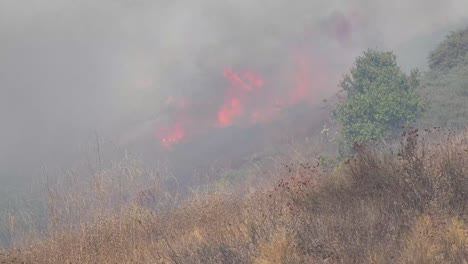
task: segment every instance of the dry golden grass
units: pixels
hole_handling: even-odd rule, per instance
[[[87,201],[96,199],[103,211],[93,210],[89,217],[86,210],[79,213],[57,208],[56,221],[45,234],[1,253],[0,263],[177,263],[285,263],[468,263],[468,130],[461,134],[433,132],[416,132],[404,139],[398,151],[365,151],[329,173],[309,164],[293,165],[301,167],[300,173],[285,177],[274,186],[241,196],[227,193],[207,192],[173,206],[150,206],[139,199],[129,199],[125,206],[118,206],[107,196],[82,198],[81,204],[89,205]],[[160,189],[146,195],[155,202],[167,199]],[[71,219],[69,215],[80,216],[82,220]],[[63,206],[63,202],[53,202],[54,206]],[[115,193],[108,191],[98,191],[97,193]],[[431,140],[422,139],[430,134]]]
[[[464,221],[458,218],[448,216],[438,220],[428,215],[422,215],[416,222],[413,229],[408,236],[402,256],[404,263],[468,263],[468,229]]]
[[[287,263],[292,263],[298,258],[294,255],[296,254],[294,242],[295,241],[288,237],[286,230],[282,230],[275,234],[274,234],[270,241],[268,241],[263,244],[259,245],[258,250],[258,256],[254,258],[253,263],[256,264],[264,264]]]

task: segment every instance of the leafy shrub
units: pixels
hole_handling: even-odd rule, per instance
[[[467,60],[466,56],[468,52],[468,28],[462,31],[454,32],[447,36],[446,40],[439,45],[429,56],[429,65],[431,70],[436,71],[447,71],[461,64],[462,62]]]
[[[420,93],[426,102],[427,110],[419,123],[420,126],[429,127],[434,126],[459,129],[464,127],[468,122],[468,84],[468,29],[453,33],[444,40],[429,57],[430,71],[426,73],[421,83]]]
[[[414,89],[419,85],[419,71],[413,71],[408,77],[397,64],[395,55],[391,52],[382,52],[369,50],[356,59],[355,65],[351,70],[351,75],[346,75],[340,85],[347,94],[348,99],[336,109],[335,114],[342,126],[342,133],[344,150],[349,149],[354,145],[361,145],[373,141],[383,141],[389,136],[394,136],[399,128],[415,122],[422,112],[422,104]]]

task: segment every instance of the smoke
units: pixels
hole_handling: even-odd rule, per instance
[[[125,0],[81,1],[28,1],[0,0],[0,147],[1,178],[27,174],[44,163],[64,165],[79,156],[79,145],[94,138],[95,134],[124,146],[142,138],[155,141],[146,147],[173,149],[179,144],[188,143],[213,131],[225,131],[232,127],[242,129],[284,118],[284,109],[299,104],[315,105],[336,92],[338,81],[357,55],[367,48],[397,49],[433,34],[446,31],[467,18],[468,2],[463,0],[437,1],[420,0],[406,1],[337,0],[331,1],[228,0],[170,1]],[[422,61],[430,47],[426,47],[409,61]]]

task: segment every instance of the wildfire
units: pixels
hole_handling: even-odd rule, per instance
[[[260,75],[252,72],[246,72],[240,76],[240,75],[234,72],[230,69],[226,69],[224,72],[224,77],[229,80],[230,80],[231,84],[225,96],[224,102],[218,112],[218,121],[217,126],[224,127],[231,126],[236,119],[241,117],[244,113],[245,105],[250,97],[256,93],[258,93],[264,85],[264,81]]]
[[[173,126],[175,127],[168,128],[164,128],[160,130],[161,137],[160,139],[161,143],[164,147],[168,149],[172,149],[172,146],[182,141],[185,137],[185,131],[184,127],[182,123],[177,123]]]
[[[245,72],[242,79],[239,75],[228,68],[224,72],[224,77],[231,81],[233,86],[236,88],[242,89],[246,91],[252,91],[256,89],[260,88],[264,86],[264,81],[260,75],[252,72]]]
[[[218,113],[218,122],[219,126],[224,127],[226,127],[232,125],[234,119],[237,117],[241,116],[243,112],[243,107],[242,103],[239,98],[231,98],[228,103],[224,104],[221,109]]]
[[[321,82],[326,78],[323,74],[324,70],[316,69],[308,56],[300,53],[292,58],[292,67],[286,67],[289,77],[290,89],[284,89],[282,85],[271,82],[267,84],[261,74],[253,71],[237,72],[227,67],[222,73],[223,77],[228,81],[223,98],[218,104],[218,108],[213,115],[196,116],[190,100],[170,96],[165,102],[175,108],[174,124],[159,130],[159,138],[162,146],[168,149],[172,149],[173,145],[184,141],[188,135],[193,136],[194,131],[205,131],[209,129],[209,125],[214,123],[216,128],[224,128],[236,125],[249,125],[269,123],[281,117],[285,107],[295,105],[302,102],[317,103],[318,95],[315,89],[322,86]],[[215,106],[217,102],[212,102]]]

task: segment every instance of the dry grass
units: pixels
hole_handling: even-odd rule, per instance
[[[404,263],[467,263],[468,257],[468,229],[463,220],[455,217],[445,217],[437,220],[433,218],[441,218],[427,215],[422,215],[416,222],[413,230],[409,233],[402,256]]]
[[[221,263],[468,263],[468,130],[460,134],[436,132],[415,132],[405,137],[398,151],[363,151],[354,159],[342,164],[332,172],[324,172],[319,167],[305,163],[289,165],[285,170],[286,176],[290,166],[299,166],[300,170],[278,182],[274,187],[241,196],[232,194],[211,192],[198,195],[174,207],[152,207],[137,200],[128,199],[126,206],[100,213],[95,211],[86,221],[71,221],[74,225],[66,225],[69,217],[58,225],[52,226],[45,235],[27,241],[13,249],[5,250],[0,257],[0,263]],[[164,199],[160,189],[146,194],[154,202]],[[117,204],[105,197],[97,201],[106,201],[102,206]],[[77,215],[86,215],[85,211]]]

